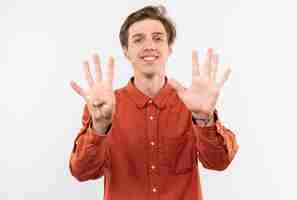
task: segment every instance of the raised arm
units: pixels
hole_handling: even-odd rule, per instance
[[[96,72],[95,81],[93,78],[90,71],[89,62],[84,62],[84,67],[85,77],[88,83],[89,87],[87,90],[81,88],[78,84],[73,81],[71,82],[71,86],[77,94],[79,94],[85,100],[86,104],[84,109],[82,123],[83,121],[83,126],[75,140],[75,142],[70,159],[70,170],[73,176],[77,178],[80,181],[84,181],[101,177],[104,173],[104,172],[110,168],[110,164],[109,148],[107,140],[108,135],[106,135],[111,126],[113,116],[115,112],[115,97],[113,89],[114,63],[113,58],[110,58],[108,63],[107,78],[103,81],[99,56],[95,54],[92,58],[96,68]]]

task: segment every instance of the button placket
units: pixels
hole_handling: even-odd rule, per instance
[[[147,118],[148,136],[149,142],[148,140],[149,150],[149,154],[150,154],[148,162],[149,163],[148,168],[149,171],[150,189],[152,193],[157,194],[158,190],[157,188],[158,182],[158,170],[157,155],[157,140],[156,142],[157,136],[157,114],[156,116],[157,111],[155,105],[154,105],[152,100],[149,100],[147,110]]]

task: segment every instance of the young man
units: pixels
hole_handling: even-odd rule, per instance
[[[171,52],[176,33],[174,26],[164,13],[164,8],[149,6],[130,14],[120,29],[120,39],[124,54],[131,63],[134,71],[134,75],[125,87],[113,91],[114,60],[109,58],[107,77],[103,81],[98,54],[93,57],[96,68],[96,75],[94,80],[91,75],[88,62],[84,62],[86,79],[89,85],[89,89],[85,90],[79,87],[75,82],[71,82],[72,87],[86,102],[82,120],[83,126],[75,140],[75,144],[70,159],[70,168],[72,175],[80,181],[86,181],[104,176],[104,200],[151,200],[155,199],[164,200],[201,200],[202,196],[198,165],[198,159],[205,168],[216,170],[224,170],[230,163],[236,154],[238,147],[233,133],[219,122],[215,106],[221,89],[231,70],[226,71],[223,78],[217,83],[216,76],[218,61],[218,55],[209,48],[204,63],[198,63],[198,57],[195,50],[192,55],[193,67],[191,88],[185,88],[174,80],[168,80],[165,74],[165,64]]]

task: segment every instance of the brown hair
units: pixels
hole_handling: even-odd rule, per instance
[[[147,19],[152,19],[160,21],[163,25],[167,33],[168,43],[169,46],[172,45],[176,37],[176,30],[175,26],[171,20],[167,17],[166,16],[166,8],[163,6],[147,6],[134,12],[129,15],[124,22],[121,27],[119,35],[121,46],[124,47],[128,48],[128,30],[131,25],[139,21],[141,21]]]

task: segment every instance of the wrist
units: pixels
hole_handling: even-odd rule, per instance
[[[109,126],[110,128],[111,123],[98,123],[98,122],[96,123],[93,119],[92,122],[90,124],[90,128],[93,129],[96,133],[103,134],[107,134],[107,131],[109,131]]]
[[[192,116],[196,123],[199,125],[204,127],[205,126],[209,126],[213,125],[214,121],[214,114],[212,111],[210,114],[202,113],[196,113],[192,112]]]

